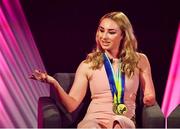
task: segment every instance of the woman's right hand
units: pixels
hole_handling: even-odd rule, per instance
[[[41,72],[41,71],[36,69],[36,70],[33,71],[32,76],[31,74],[29,78],[32,79],[37,80],[43,82],[52,84],[55,80],[52,76],[49,75],[45,72]]]

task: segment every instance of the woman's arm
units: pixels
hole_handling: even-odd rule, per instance
[[[87,75],[88,68],[87,64],[86,64],[82,62],[79,66],[77,70],[75,75],[75,79],[71,89],[69,93],[69,94],[65,92],[63,88],[60,85],[56,79],[55,79],[51,76],[37,70],[36,69],[30,78],[33,79],[43,81],[48,83],[56,89],[58,93],[59,99],[61,102],[66,108],[69,112],[73,112],[79,105],[82,101],[86,93],[87,88],[88,84],[88,80]]]
[[[140,81],[144,94],[144,96],[143,101],[145,105],[150,106],[155,104],[156,100],[155,95],[155,91],[153,82],[151,73],[151,69],[150,64],[146,55],[140,53],[140,55],[139,53],[140,59],[138,63],[138,66],[140,70]]]

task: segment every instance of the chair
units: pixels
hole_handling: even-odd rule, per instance
[[[178,105],[168,117],[167,120],[167,127],[170,128],[180,128],[180,105]]]
[[[71,113],[67,112],[67,111],[62,104],[58,101],[58,97],[56,92],[54,88],[50,86],[50,96],[48,97],[40,97],[38,103],[38,128],[73,128],[77,127],[77,124],[81,121],[85,114],[90,101],[90,93],[89,88],[86,95],[84,99],[78,108],[78,109]],[[155,106],[149,107],[143,106],[139,99],[137,99],[137,108],[136,112],[137,116],[136,117],[137,127],[151,128],[153,127],[160,128],[164,128],[165,126],[165,120],[158,104],[154,105]],[[64,90],[67,92],[69,91],[74,79],[74,73],[56,73],[54,76],[56,80],[60,83]]]

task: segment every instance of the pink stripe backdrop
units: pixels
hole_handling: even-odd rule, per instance
[[[162,106],[162,111],[167,119],[170,114],[180,103],[180,25],[179,23],[178,33],[177,31],[177,36],[174,49],[173,55],[172,59],[169,73],[168,78],[164,95]]]
[[[22,9],[18,0],[2,0],[0,7],[0,76],[0,113],[1,111],[0,120],[0,128],[9,127],[7,128],[16,127],[22,127],[20,128],[29,127],[37,127],[37,104],[39,96],[49,96],[49,88],[46,84],[28,79],[28,77],[34,68],[38,68],[46,71],[37,48],[31,33],[24,15]]]

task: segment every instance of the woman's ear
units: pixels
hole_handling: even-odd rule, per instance
[[[96,34],[96,38],[95,36],[96,40],[95,38],[97,44],[98,42],[99,44],[99,40],[98,29],[97,28]]]
[[[97,47],[100,51],[101,46],[100,45],[98,32],[98,30],[97,28],[96,35],[96,40],[95,38]]]
[[[125,32],[123,31],[121,31],[121,40],[123,40],[125,36]]]

